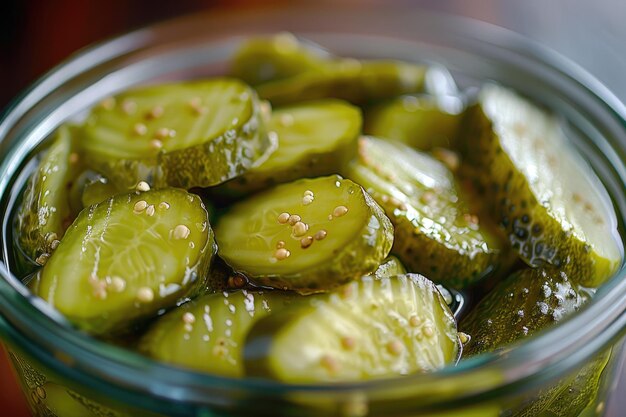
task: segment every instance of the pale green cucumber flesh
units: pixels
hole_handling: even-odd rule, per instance
[[[37,294],[63,314],[78,327],[93,334],[101,334],[121,330],[137,319],[155,314],[159,309],[171,307],[177,300],[202,288],[211,259],[215,251],[214,239],[206,211],[199,197],[179,189],[164,189],[118,195],[83,210],[71,226],[42,271]]]
[[[292,383],[360,381],[436,370],[457,360],[458,340],[454,318],[434,284],[421,276],[409,274],[378,278],[366,276],[345,286],[330,294],[304,298],[299,304],[255,322],[246,339],[244,353],[246,372],[253,376],[272,378]]]
[[[277,136],[278,147],[264,162],[224,185],[231,190],[253,191],[273,185],[292,181],[302,177],[314,177],[333,174],[339,172],[342,166],[353,157],[356,151],[356,141],[361,130],[362,118],[360,109],[340,100],[327,99],[293,105],[275,110],[267,126],[268,134]]]
[[[58,244],[66,229],[73,219],[68,194],[79,168],[79,155],[76,151],[74,143],[75,128],[68,125],[62,125],[57,131],[50,147],[45,151],[37,168],[30,178],[17,214],[16,226],[18,235],[18,242],[23,252],[32,260],[39,264],[44,264]]]
[[[461,330],[471,336],[471,341],[464,347],[464,354],[473,355],[494,350],[505,346],[555,324],[567,316],[575,312],[592,297],[593,291],[579,286],[570,280],[564,272],[551,269],[525,269],[512,275],[500,283],[476,305],[460,323]]]
[[[168,185],[189,188],[196,186],[210,186],[234,177],[249,168],[257,160],[273,150],[273,144],[264,133],[261,107],[254,91],[240,81],[226,78],[139,87],[106,100],[100,105],[93,108],[84,126],[86,155],[93,168],[101,171],[116,184],[123,187],[131,187],[142,179],[153,185]]]
[[[571,144],[557,119],[509,90],[493,85],[483,87],[478,104],[468,110],[458,145],[464,159],[463,170],[483,194],[499,223],[505,230],[512,245],[529,265],[535,267],[552,265],[566,270],[571,279],[587,286],[597,286],[613,274],[621,262],[623,255],[623,245],[617,231],[616,215],[608,193],[589,165]]]
[[[393,227],[381,209],[359,185],[335,175],[313,179],[303,179],[276,187],[251,197],[231,207],[221,218],[216,227],[216,238],[218,242],[220,256],[237,271],[243,273],[256,283],[282,289],[290,289],[302,292],[313,292],[327,290],[373,271],[387,256],[393,241]]]
[[[506,246],[488,223],[488,219],[480,218],[471,210],[456,184],[453,175],[445,165],[426,154],[417,151],[401,143],[363,136],[359,141],[359,157],[347,169],[346,176],[364,187],[385,210],[395,227],[395,240],[392,252],[400,258],[410,271],[423,274],[437,282],[456,288],[464,287],[477,281],[509,261],[504,255]]]

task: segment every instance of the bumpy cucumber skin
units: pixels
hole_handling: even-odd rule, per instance
[[[276,273],[257,273],[248,265],[242,265],[238,262],[237,251],[229,253],[224,252],[224,240],[230,231],[224,229],[223,223],[218,223],[216,230],[218,245],[221,245],[219,254],[234,270],[245,275],[254,283],[258,285],[279,289],[296,291],[302,294],[308,294],[328,291],[375,270],[390,252],[394,239],[393,226],[381,208],[372,197],[359,186],[338,176],[337,175],[310,180],[304,179],[276,187],[285,187],[323,179],[329,181],[345,184],[355,193],[360,193],[364,205],[368,210],[367,219],[360,231],[326,262],[291,273],[280,274]],[[240,203],[248,205],[252,201],[264,199],[270,193],[278,188],[273,188]],[[230,211],[236,211],[235,207]]]
[[[301,111],[320,111],[315,108],[323,109],[326,107],[335,111],[334,115],[329,113],[329,121],[319,120],[320,123],[332,123],[332,118],[342,114],[342,121],[349,121],[349,125],[346,129],[342,138],[335,143],[335,147],[322,149],[318,146],[325,139],[312,135],[306,139],[312,145],[310,149],[315,149],[289,164],[284,166],[275,164],[271,155],[261,164],[224,184],[225,191],[230,195],[242,195],[305,177],[312,178],[337,173],[356,153],[356,142],[361,130],[362,118],[360,109],[340,100],[328,99],[281,108],[274,111],[271,119],[267,125],[268,132],[276,131],[278,138],[278,147],[281,147],[281,135],[289,135],[289,126],[285,127],[281,125],[284,116]],[[297,117],[292,123],[298,125]]]
[[[334,63],[329,63],[325,71],[303,73],[286,79],[266,83],[256,87],[260,97],[268,100],[275,105],[282,105],[296,102],[326,98],[336,98],[345,100],[357,105],[401,95],[422,92],[424,88],[425,67],[419,65],[396,61],[369,61],[341,60]]]
[[[436,148],[449,148],[453,146],[456,135],[461,118],[461,114],[452,113],[438,106],[434,98],[427,96],[406,96],[378,106],[367,112],[365,119],[364,134],[396,140],[423,151],[430,151]]]
[[[75,152],[74,137],[76,133],[76,127],[64,125],[59,128],[51,146],[46,151],[37,169],[30,178],[26,189],[22,197],[22,201],[16,219],[17,239],[22,250],[30,259],[40,264],[44,264],[58,244],[68,226],[72,220],[69,200],[66,195],[79,170],[79,162],[71,157],[79,154]]]
[[[563,270],[543,269],[525,269],[515,273],[499,284],[475,306],[466,318],[461,321],[460,326],[463,331],[471,336],[471,341],[464,347],[464,354],[471,355],[493,351],[555,324],[565,317],[577,311],[592,295],[592,291],[578,285],[571,281]]]
[[[37,289],[37,295],[52,305],[78,328],[94,335],[102,335],[124,331],[134,322],[153,315],[160,309],[168,308],[184,297],[193,297],[205,290],[205,281],[213,256],[217,250],[213,232],[208,221],[208,215],[200,198],[183,190],[172,188],[141,193],[119,194],[82,211],[69,228],[59,246],[42,271],[40,279],[31,287]],[[103,239],[109,228],[110,215],[116,210],[128,210],[128,216],[151,216],[144,210],[140,213],[134,211],[135,204],[142,199],[155,207],[162,201],[173,201],[171,196],[176,196],[177,203],[186,205],[197,212],[188,215],[193,216],[203,212],[203,223],[190,224],[191,233],[200,233],[200,242],[205,241],[201,248],[189,246],[176,268],[185,265],[180,276],[165,276],[166,265],[160,265],[159,253],[154,253],[147,245],[140,248],[142,259],[150,260],[148,264],[135,265],[134,260],[116,255],[116,262],[128,262],[129,268],[143,268],[146,272],[139,277],[154,280],[141,284],[124,276],[125,285],[119,290],[107,283],[104,296],[97,294],[93,281],[94,274],[98,284],[106,281],[114,272],[100,268],[100,251],[109,239]],[[169,238],[161,223],[154,230],[148,229],[144,232],[151,237],[151,244],[158,238],[160,242],[176,241],[181,243],[167,243],[171,245],[188,245],[186,238],[176,238],[173,229],[169,230]],[[75,285],[73,292],[76,298],[72,303],[57,294],[69,290],[62,280],[73,280]],[[94,265],[91,275],[85,271],[85,276],[75,277],[80,271],[80,263],[83,256],[89,257],[87,261]],[[141,287],[150,288],[152,296],[147,300],[138,300]],[[155,210],[169,210],[172,208],[158,208]],[[75,263],[70,265],[69,258]]]
[[[265,134],[265,114],[254,90],[235,79],[223,78],[141,88],[123,93],[113,99],[117,107],[95,106],[84,126],[86,156],[91,167],[101,172],[120,188],[130,188],[142,180],[160,188],[168,186],[186,188],[212,186],[237,176],[251,167],[254,163],[267,157],[276,148],[276,142]],[[143,117],[139,109],[126,116],[129,125],[122,128],[115,126],[114,133],[130,141],[147,140],[162,127],[175,130],[187,128],[193,122],[192,118],[211,117],[200,108],[195,111],[188,102],[209,92],[213,85],[224,88],[224,84],[241,93],[231,100],[249,100],[250,112],[232,124],[224,124],[215,137],[202,138],[201,142],[184,148],[167,150],[167,141],[175,141],[177,137],[161,139],[164,144],[161,150],[154,149],[127,157],[113,157],[102,152],[97,148],[112,128],[103,123],[112,123],[109,119],[109,112],[125,112],[121,103],[139,101],[142,95],[150,96],[158,104],[159,93],[165,99],[179,88],[182,102],[175,101],[169,104],[169,112],[175,111],[191,119],[186,124],[183,117],[171,126],[163,126],[158,118]],[[133,131],[138,122],[146,127],[147,133],[140,135]],[[90,142],[99,143],[90,147]]]
[[[362,137],[359,141],[359,158],[347,167],[346,176],[364,187],[383,208],[393,224],[395,232],[393,251],[410,271],[423,274],[434,281],[459,290],[475,283],[493,272],[511,265],[513,259],[508,253],[507,248],[494,227],[490,227],[488,219],[481,216],[479,225],[473,225],[464,219],[465,214],[469,215],[470,211],[458,197],[458,192],[452,182],[452,175],[445,166],[426,154],[420,153],[399,142],[385,141],[372,137]],[[420,158],[427,158],[441,170],[446,172],[451,184],[442,189],[442,183],[430,188],[416,182],[399,184],[397,165],[413,167],[418,170],[424,169],[412,155]],[[461,242],[453,239],[455,235],[461,237]],[[389,154],[385,161],[380,157],[384,154]],[[423,201],[426,194],[431,196],[429,200]]]
[[[463,156],[461,174],[471,182],[476,190],[486,201],[499,225],[505,232],[512,246],[530,267],[554,266],[567,272],[570,277],[585,286],[594,287],[599,285],[616,271],[618,263],[600,256],[586,243],[571,233],[564,230],[561,224],[549,214],[549,208],[538,201],[530,190],[527,179],[515,166],[500,144],[500,140],[493,127],[492,121],[488,118],[480,104],[475,104],[466,110],[458,142],[458,148]]]
[[[577,373],[560,381],[550,388],[542,391],[537,398],[512,411],[509,415],[515,417],[558,416],[566,417],[573,416],[580,416],[584,409],[593,404],[593,400],[597,397],[602,374],[611,356],[610,350],[601,354],[595,359],[587,364]]]
[[[301,43],[291,33],[282,33],[274,36],[265,38],[261,37],[249,39],[242,44],[232,59],[230,73],[234,77],[239,78],[252,86],[267,82],[287,78],[309,71],[319,71],[324,69],[326,62],[321,50],[316,51]]]
[[[242,377],[244,373],[242,355],[244,338],[251,326],[257,321],[270,314],[278,313],[295,295],[279,291],[268,291],[256,292],[244,291],[208,294],[175,309],[158,319],[143,336],[138,346],[139,351],[155,359],[187,368],[222,376],[235,377]]]
[[[276,379],[291,383],[334,382],[357,381],[431,371],[453,362],[457,358],[459,346],[454,318],[435,285],[424,277],[414,274],[386,277],[366,276],[338,289],[331,294],[306,297],[277,314],[263,318],[254,324],[247,336],[244,351],[244,362],[247,375]],[[299,349],[291,349],[289,344],[300,341],[302,332],[310,334],[312,344]],[[314,336],[317,331],[328,332],[323,335]]]

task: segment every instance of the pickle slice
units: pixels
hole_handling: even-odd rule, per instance
[[[232,190],[254,191],[279,183],[289,182],[302,177],[314,177],[336,173],[354,156],[356,149],[356,141],[361,130],[362,118],[360,109],[342,101],[331,99],[300,104],[275,110],[268,125],[268,131],[276,133],[278,140],[278,148],[261,164],[251,169],[242,175],[227,183],[227,187]]]
[[[564,271],[545,269],[525,269],[514,274],[500,283],[480,301],[460,324],[464,332],[471,335],[471,341],[465,346],[464,353],[471,355],[494,350],[528,336],[557,322],[576,311],[593,296],[593,291],[579,286],[570,280]]]
[[[309,71],[322,71],[327,64],[325,60],[329,58],[329,54],[320,49],[314,49],[301,42],[293,35],[289,33],[281,33],[271,37],[261,37],[248,39],[238,50],[233,58],[231,65],[231,75],[241,79],[251,85],[257,85],[266,82],[291,77]]]
[[[268,316],[256,322],[247,336],[244,348],[244,361],[247,375],[266,377],[292,383],[303,383],[327,381],[355,381],[433,371],[456,361],[459,348],[456,326],[453,316],[434,284],[420,275],[409,274],[378,278],[367,276],[350,283],[330,294],[303,298],[300,305],[291,306],[277,314]]]
[[[364,132],[369,135],[396,140],[422,151],[430,151],[436,148],[450,148],[453,144],[461,117],[462,106],[460,100],[452,106],[447,106],[439,102],[435,97],[427,96],[403,96],[373,109],[366,114]]]
[[[67,125],[62,125],[58,130],[49,149],[47,149],[36,170],[31,177],[23,195],[22,200],[17,216],[16,224],[19,244],[24,253],[38,264],[43,265],[57,246],[66,229],[72,220],[70,207],[67,193],[70,188],[79,168],[79,155],[74,151],[73,138],[76,129]]]
[[[421,153],[401,143],[362,136],[359,140],[359,158],[348,166],[346,176],[364,187],[385,210],[395,227],[395,241],[392,250],[412,272],[424,274],[436,282],[455,288],[465,287],[477,281],[499,267],[509,262],[503,243],[489,226],[487,218],[480,218],[471,211],[457,189],[452,173],[444,165],[427,154]]]
[[[211,186],[227,180],[245,171],[256,161],[267,156],[276,146],[264,133],[261,107],[254,91],[238,80],[223,78],[214,79],[143,87],[123,93],[107,100],[93,109],[85,125],[85,149],[91,165],[120,187],[131,187],[143,180],[153,185],[162,186],[167,185],[186,188]]]
[[[393,243],[393,227],[376,202],[357,184],[336,175],[312,179],[304,179],[278,186],[234,205],[221,218],[216,228],[220,256],[237,271],[246,275],[255,283],[281,289],[291,289],[302,293],[325,291],[373,271],[387,255]]]
[[[422,92],[424,88],[424,81],[425,67],[415,64],[396,61],[361,61],[350,59],[345,59],[329,63],[325,71],[307,72],[285,79],[262,84],[256,88],[260,97],[268,100],[275,105],[282,105],[302,101],[326,98],[336,98],[345,100],[355,104],[365,104],[369,102],[394,97],[399,95]]]
[[[101,334],[122,329],[136,319],[152,315],[162,308],[170,307],[181,297],[190,296],[202,288],[211,259],[216,249],[207,213],[199,197],[179,189],[163,189],[118,195],[82,211],[68,230],[60,244],[43,269],[37,294],[57,309],[78,327],[93,334]]]
[[[252,324],[270,313],[276,313],[294,297],[280,291],[253,292],[244,290],[230,293],[226,292],[206,295],[177,308],[157,320],[142,338],[139,344],[140,351],[156,359],[176,365],[217,375],[233,377],[243,377],[242,355],[244,338]]]
[[[579,155],[565,135],[557,119],[510,91],[494,85],[487,85],[482,90],[478,104],[468,110],[459,144],[468,175],[485,195],[515,249],[530,266],[554,265],[567,271],[570,278],[585,286],[597,286],[616,271],[622,259],[623,245],[618,235],[615,211],[606,190],[587,162]]]

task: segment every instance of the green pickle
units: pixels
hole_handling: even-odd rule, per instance
[[[141,87],[107,99],[93,109],[84,126],[86,157],[91,166],[100,171],[119,187],[131,187],[143,179],[152,185],[190,188],[216,185],[240,174],[271,153],[276,145],[265,133],[263,107],[252,89],[236,79],[219,78],[211,80],[196,81]]]
[[[279,312],[289,301],[291,297],[283,292],[255,292],[243,290],[238,292],[225,292],[206,295],[177,308],[157,320],[139,342],[139,350],[156,359],[172,364],[218,375],[233,377],[243,377],[243,368],[242,353],[245,336],[253,323],[272,313]]]
[[[555,324],[577,310],[593,296],[593,290],[581,287],[569,279],[565,272],[551,269],[525,269],[514,274],[499,284],[481,300],[461,323],[462,330],[471,335],[472,339],[464,348],[464,354],[469,355],[493,351]]]
[[[38,295],[57,309],[79,328],[93,334],[103,334],[124,329],[134,320],[153,315],[160,309],[170,307],[182,297],[191,295],[202,286],[215,249],[213,233],[208,221],[208,215],[199,197],[178,189],[162,189],[118,195],[83,210],[68,230],[60,244],[43,269],[38,287]]]
[[[509,261],[506,255],[506,243],[502,242],[494,228],[489,228],[487,219],[481,219],[468,207],[456,185],[451,171],[442,163],[427,154],[418,152],[403,144],[371,137],[361,137],[359,141],[359,157],[347,169],[346,176],[364,187],[385,210],[395,227],[394,245],[392,250],[411,271],[424,274],[434,281],[457,288],[465,287],[477,281]]]
[[[378,204],[357,184],[336,175],[312,179],[303,179],[290,183],[277,186],[234,205],[221,218],[216,227],[216,237],[219,247],[219,255],[237,271],[244,274],[257,284],[307,293],[323,291],[336,287],[375,270],[388,254],[393,242],[393,227]]]
[[[268,100],[274,105],[283,105],[297,102],[327,98],[336,98],[345,100],[355,104],[367,104],[374,101],[390,98],[403,94],[420,93],[424,88],[424,77],[426,69],[421,65],[397,61],[362,61],[345,59],[332,63],[323,71],[310,71],[288,78],[262,84],[256,88],[260,97]]]
[[[41,265],[44,265],[60,241],[72,219],[68,192],[71,187],[80,165],[80,157],[75,148],[75,126],[62,125],[58,130],[49,149],[47,149],[34,173],[31,177],[24,193],[17,217],[16,228],[18,232],[18,242],[23,252],[32,260]]]
[[[54,133],[26,187],[15,215],[14,230],[26,287],[62,314],[75,329],[174,367],[229,378],[259,378],[290,384],[349,383],[431,372],[456,365],[460,359],[492,352],[504,354],[580,310],[622,263],[623,247],[611,198],[590,166],[568,141],[565,125],[552,115],[505,88],[487,83],[467,108],[474,90],[460,92],[446,68],[392,60],[361,60],[338,57],[311,43],[283,33],[243,41],[231,60],[229,76],[140,86],[106,99],[89,111],[82,125],[63,125]],[[578,415],[593,405],[609,356],[608,350],[564,377],[499,409],[496,402],[462,410],[469,415]],[[118,414],[51,381],[37,391],[39,411],[63,415]]]
[[[461,112],[454,107],[448,108],[438,103],[436,97],[424,96],[403,96],[388,103],[382,104],[369,111],[366,115],[364,130],[365,134],[378,137],[396,140],[422,151],[429,151],[439,148],[447,149],[453,146],[461,118]]]
[[[266,82],[288,78],[309,71],[323,71],[326,65],[327,54],[318,48],[314,49],[299,41],[296,37],[289,33],[282,33],[277,35],[265,38],[252,38],[244,42],[232,59],[230,74],[234,77],[239,78],[251,85],[256,85]]]
[[[509,90],[493,85],[486,85],[480,94],[479,103],[468,110],[458,147],[463,155],[466,174],[484,195],[493,209],[493,214],[506,232],[512,245],[530,266],[537,267],[552,265],[566,270],[571,279],[585,286],[598,286],[616,271],[622,260],[623,246],[617,231],[617,220],[609,195],[587,162],[580,156],[569,142],[558,120]]]
[[[229,190],[252,191],[262,189],[272,185],[288,182],[304,177],[314,177],[337,173],[355,154],[356,142],[361,130],[362,118],[360,109],[340,100],[327,99],[285,107],[275,110],[267,126],[268,132],[277,136],[278,148],[263,162],[224,185]]]
[[[291,306],[277,314],[265,317],[253,325],[246,339],[244,351],[245,371],[252,376],[267,377],[293,383],[356,381],[436,370],[455,361],[459,351],[459,341],[453,316],[435,285],[421,275],[410,274],[385,277],[366,276],[329,294],[309,297],[308,302]]]

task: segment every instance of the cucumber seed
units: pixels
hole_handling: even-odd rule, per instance
[[[141,123],[137,123],[136,125],[135,123],[133,130],[136,135],[142,136],[146,134],[147,132],[147,128],[145,124]]]
[[[126,286],[126,281],[122,278],[118,276],[115,276],[111,278],[110,286],[114,291],[119,293],[123,291],[125,291],[124,290]]]
[[[178,240],[185,239],[189,238],[190,230],[186,225],[180,224],[173,229],[172,234],[173,239]]]
[[[395,356],[399,356],[403,351],[404,350],[404,346],[401,342],[397,340],[393,340],[393,341],[388,342],[386,346],[388,352],[393,355]]]
[[[309,236],[302,238],[300,241],[301,248],[305,249],[309,247],[313,242],[313,237]]]
[[[143,200],[140,200],[136,202],[133,209],[136,214],[138,214],[142,212],[148,207],[148,203],[147,202]]]
[[[168,203],[164,201],[160,203],[159,204],[159,208],[164,209],[166,210],[170,208],[170,207],[169,203]]]
[[[196,319],[194,315],[190,312],[185,312],[182,317],[183,322],[187,324],[192,324],[194,323]]]
[[[320,241],[318,240],[323,240],[327,235],[327,231],[323,229],[321,230],[320,230],[314,235],[314,239]]]
[[[150,190],[150,187],[148,183],[144,181],[140,181],[136,186],[136,190],[140,192],[145,192]]]
[[[116,102],[115,98],[111,97],[108,97],[101,101],[100,106],[106,110],[110,110],[113,109],[116,103]]]
[[[288,223],[292,226],[301,221],[301,217],[300,216],[296,214],[291,214],[288,219]]]
[[[353,350],[356,344],[356,342],[354,338],[349,336],[346,336],[341,338],[341,343],[342,347],[346,350]]]
[[[290,214],[286,212],[282,212],[278,217],[278,221],[280,224],[284,224],[288,222],[290,217]]]
[[[334,217],[340,217],[344,215],[348,212],[348,208],[345,206],[341,205],[334,208],[333,213],[332,213]]]
[[[149,205],[146,209],[146,214],[151,217],[155,214],[155,209],[154,205]]]
[[[298,221],[293,226],[293,233],[295,237],[300,237],[304,235],[308,230],[309,228],[308,224]]]
[[[283,260],[289,257],[290,255],[290,251],[284,248],[280,248],[276,250],[275,253],[274,257],[278,260]]]
[[[137,104],[133,101],[129,100],[124,100],[122,103],[122,109],[125,114],[128,115],[134,114],[137,108]]]
[[[151,148],[155,150],[160,150],[163,146],[162,141],[161,141],[157,139],[154,139],[150,141],[150,148]]]
[[[158,106],[155,106],[150,110],[146,116],[146,118],[151,119],[156,119],[162,116],[164,112],[164,108],[162,106],[156,105]]]
[[[137,292],[137,300],[143,303],[149,303],[153,301],[154,299],[154,293],[152,289],[148,287],[140,287]]]
[[[277,242],[276,247],[277,249],[284,248],[285,246],[285,242],[281,240]]]

